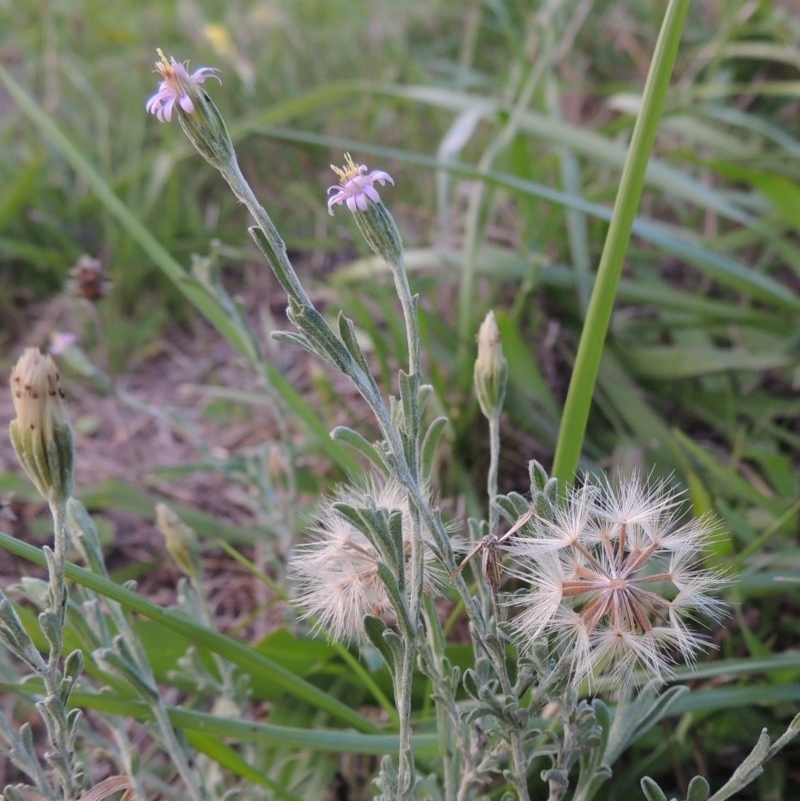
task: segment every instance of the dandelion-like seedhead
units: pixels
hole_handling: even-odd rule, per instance
[[[341,168],[331,165],[331,169],[339,176],[340,185],[335,185],[328,188],[329,195],[333,193],[328,200],[328,213],[333,216],[333,206],[344,203],[352,213],[367,211],[370,203],[380,203],[380,197],[374,186],[376,182],[383,185],[388,182],[394,185],[394,180],[387,172],[378,170],[367,172],[368,168],[363,164],[355,164],[349,153],[345,155],[345,165]]]
[[[192,95],[197,91],[196,87],[210,77],[220,81],[217,68],[201,67],[190,74],[187,69],[188,61],[183,63],[176,61],[173,57],[167,58],[159,48],[159,60],[155,65],[157,71],[163,78],[156,92],[146,103],[147,112],[155,115],[160,122],[169,122],[176,104],[188,114],[193,114],[195,107]]]
[[[605,675],[622,685],[664,682],[673,674],[672,666],[680,660],[692,665],[700,651],[710,646],[707,638],[691,629],[704,618],[716,621],[724,617],[723,603],[712,595],[724,582],[722,572],[704,567],[704,550],[716,533],[716,524],[708,515],[679,525],[677,512],[682,498],[663,483],[648,484],[634,476],[613,487],[608,480],[587,479],[583,486],[571,490],[562,505],[556,508],[550,520],[534,517],[526,527],[533,535],[516,537],[505,546],[515,565],[512,572],[528,586],[508,602],[520,610],[510,625],[510,636],[523,653],[546,640],[575,684]]]
[[[394,619],[393,608],[385,586],[377,571],[381,560],[378,550],[370,541],[335,505],[342,504],[356,508],[374,507],[390,511],[399,510],[402,515],[403,552],[410,557],[412,529],[406,490],[394,480],[386,479],[379,485],[372,479],[363,487],[344,486],[320,507],[311,542],[296,546],[289,562],[289,574],[296,584],[296,601],[303,611],[302,617],[315,619],[315,630],[325,630],[336,642],[365,638],[363,622],[366,615],[373,615],[392,623]],[[434,595],[439,595],[448,575],[430,548],[425,547],[423,590]]]

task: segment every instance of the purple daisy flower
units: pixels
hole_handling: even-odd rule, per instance
[[[382,185],[388,182],[394,185],[394,180],[387,172],[377,170],[367,173],[367,165],[354,163],[350,154],[345,154],[345,165],[342,169],[331,164],[331,167],[340,179],[340,186],[335,185],[328,188],[328,193],[335,192],[329,198],[327,203],[329,214],[333,216],[333,205],[345,203],[348,209],[353,213],[367,210],[369,201],[376,203],[380,202],[380,197],[373,185],[376,181]]]
[[[176,61],[173,57],[167,58],[162,51],[158,50],[161,60],[155,64],[156,70],[163,78],[156,93],[147,101],[146,108],[147,112],[155,115],[159,121],[166,122],[170,121],[176,102],[187,113],[191,113],[195,110],[191,95],[195,86],[201,84],[208,78],[214,78],[221,82],[217,74],[218,70],[214,68],[202,67],[190,74],[187,69],[188,61],[183,63]]]

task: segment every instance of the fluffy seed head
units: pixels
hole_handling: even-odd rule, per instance
[[[365,638],[363,620],[366,615],[378,616],[390,623],[395,619],[388,592],[378,574],[380,556],[373,544],[335,505],[341,503],[357,508],[366,506],[369,498],[377,508],[402,511],[403,551],[410,556],[411,522],[406,492],[398,483],[388,480],[379,485],[372,481],[364,488],[350,486],[339,489],[332,498],[323,503],[312,531],[313,539],[295,548],[289,562],[289,573],[297,586],[296,599],[305,617],[315,620],[315,629],[326,631],[334,640],[341,641]],[[423,590],[437,596],[440,592],[447,575],[430,548],[425,548]]]
[[[693,664],[699,652],[711,643],[691,628],[702,618],[717,620],[724,616],[722,603],[710,595],[724,583],[722,573],[705,567],[703,551],[716,532],[716,524],[707,516],[678,525],[677,508],[681,498],[662,483],[648,484],[633,476],[614,488],[608,480],[587,479],[584,485],[571,491],[549,521],[534,517],[527,528],[531,535],[514,538],[505,546],[515,563],[514,573],[529,586],[509,602],[520,609],[510,626],[510,635],[523,652],[545,639],[576,684],[605,674],[621,685],[664,681],[672,675],[672,667],[678,660]]]

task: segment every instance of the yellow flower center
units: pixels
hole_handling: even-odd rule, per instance
[[[174,70],[171,62],[165,55],[161,48],[157,48],[157,52],[159,56],[160,60],[156,62],[155,66],[157,72],[161,74],[164,79],[168,79],[174,76]]]
[[[345,157],[345,165],[341,168],[331,164],[330,167],[339,177],[341,185],[345,185],[351,180],[359,175],[360,175],[360,165],[355,164],[350,154],[346,152]]]

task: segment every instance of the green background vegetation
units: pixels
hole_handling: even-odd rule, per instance
[[[61,1],[1,5],[0,64],[47,120],[44,124],[0,88],[0,337],[4,369],[27,340],[40,305],[62,291],[68,270],[84,252],[103,259],[115,286],[102,308],[112,373],[125,374],[153,340],[200,323],[131,226],[120,223],[88,176],[92,167],[125,207],[182,266],[211,253],[228,289],[253,309],[277,291],[245,233],[245,212],[190,147],[176,125],[161,125],[143,112],[146,98],[154,91],[156,46],[179,59],[220,67],[223,84],[209,89],[228,122],[244,171],[283,235],[303,277],[362,329],[384,382],[391,385],[405,343],[389,279],[369,258],[345,212],[328,218],[324,191],[343,152],[394,175],[396,187],[383,194],[406,239],[413,287],[420,293],[425,356],[439,404],[451,417],[440,490],[480,514],[486,455],[482,419],[471,393],[474,334],[490,307],[497,313],[511,378],[504,429],[503,489],[524,490],[528,458],[551,464],[566,389],[664,4],[648,0],[544,3],[458,0],[141,3]],[[800,272],[800,21],[791,3],[711,0],[691,5],[624,268],[583,449],[583,469],[626,467],[677,475],[698,514],[712,509],[725,522],[715,559],[741,577],[730,595],[735,607],[718,659],[727,669],[703,668],[678,724],[659,731],[622,765],[604,799],[632,799],[641,774],[672,776],[676,788],[695,771],[725,776],[763,725],[775,731],[791,717],[800,697],[800,664],[787,652],[798,644],[800,449]],[[785,798],[800,781],[788,749],[746,798]],[[328,664],[316,679],[344,699],[352,691],[336,652],[308,642],[309,662]],[[324,376],[316,376],[316,402],[336,408],[336,391]],[[101,503],[140,505],[131,488]],[[55,131],[90,165],[79,169]],[[214,523],[197,517],[198,531],[217,532]],[[273,658],[297,658],[280,644]],[[240,407],[210,408],[224,418]]]

